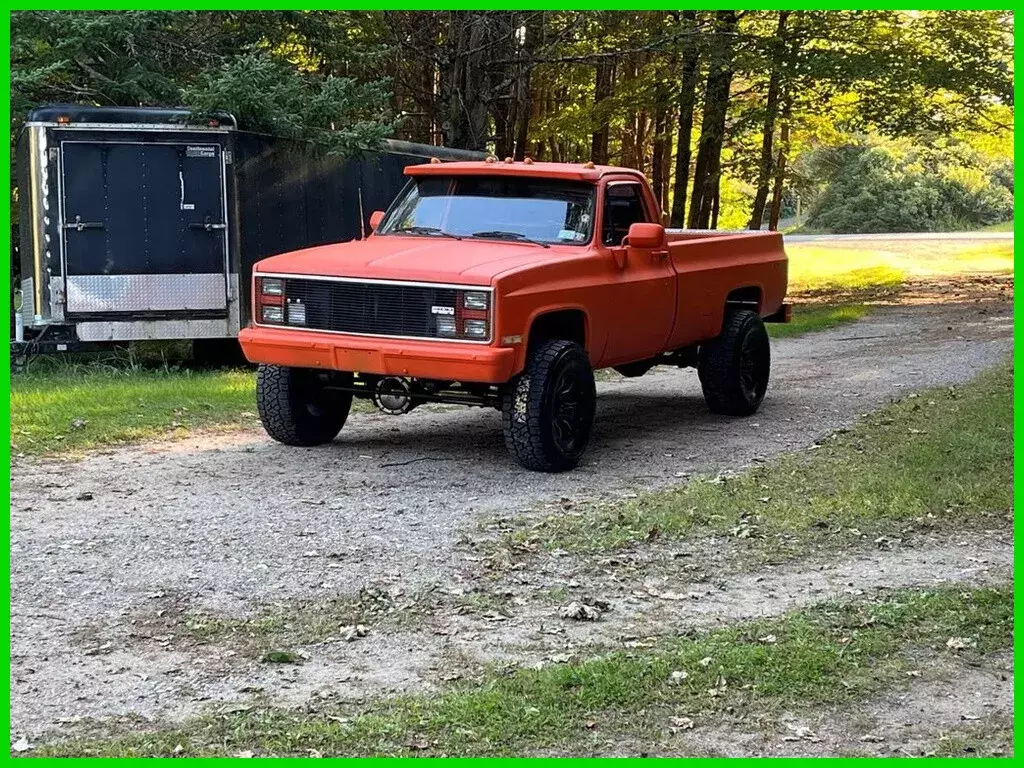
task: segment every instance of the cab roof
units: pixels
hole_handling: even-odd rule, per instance
[[[572,163],[509,161],[493,160],[449,162],[432,161],[428,164],[414,165],[405,167],[405,174],[412,176],[491,175],[497,175],[542,178],[582,181],[593,183],[610,174],[623,174],[632,176],[640,180],[644,180],[643,174],[637,170],[613,166],[595,165],[591,163]]]

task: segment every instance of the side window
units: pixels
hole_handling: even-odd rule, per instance
[[[603,217],[602,232],[603,243],[607,246],[618,246],[627,235],[630,227],[634,223],[647,221],[647,217],[644,209],[640,185],[633,183],[611,183],[606,189]]]

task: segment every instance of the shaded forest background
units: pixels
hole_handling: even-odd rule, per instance
[[[388,137],[490,151],[501,157],[619,164],[645,170],[672,226],[763,228],[791,224],[799,205],[806,228],[847,232],[971,229],[1013,218],[1013,14],[993,11],[725,11],[308,12],[26,11],[12,13],[12,132],[16,134],[32,106],[53,101],[108,105],[162,105],[232,111],[243,128],[306,139],[330,152],[353,153]]]

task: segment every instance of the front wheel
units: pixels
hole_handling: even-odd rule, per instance
[[[713,413],[737,416],[751,415],[757,410],[766,392],[770,373],[770,352],[769,339],[763,322],[757,313],[746,309],[729,314],[726,318],[720,335],[700,350],[698,372],[706,403]]]
[[[317,370],[263,364],[259,366],[257,374],[256,395],[259,417],[268,435],[279,442],[294,446],[314,446],[331,442],[341,430],[347,418],[352,402],[352,394],[327,390]]]
[[[542,342],[531,353],[525,369],[509,386],[502,398],[503,429],[506,446],[511,456],[527,469],[546,472],[562,472],[577,466],[589,442],[596,405],[596,392],[593,373],[588,356],[579,344],[562,340]]]

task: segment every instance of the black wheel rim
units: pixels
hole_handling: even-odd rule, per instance
[[[562,452],[568,454],[574,453],[580,444],[587,422],[585,382],[579,372],[565,369],[559,376],[555,383],[552,398],[552,415],[553,435],[556,443]]]
[[[763,396],[767,387],[768,370],[767,357],[767,347],[757,333],[748,333],[744,337],[740,352],[740,384],[745,398],[751,403],[758,402]]]

